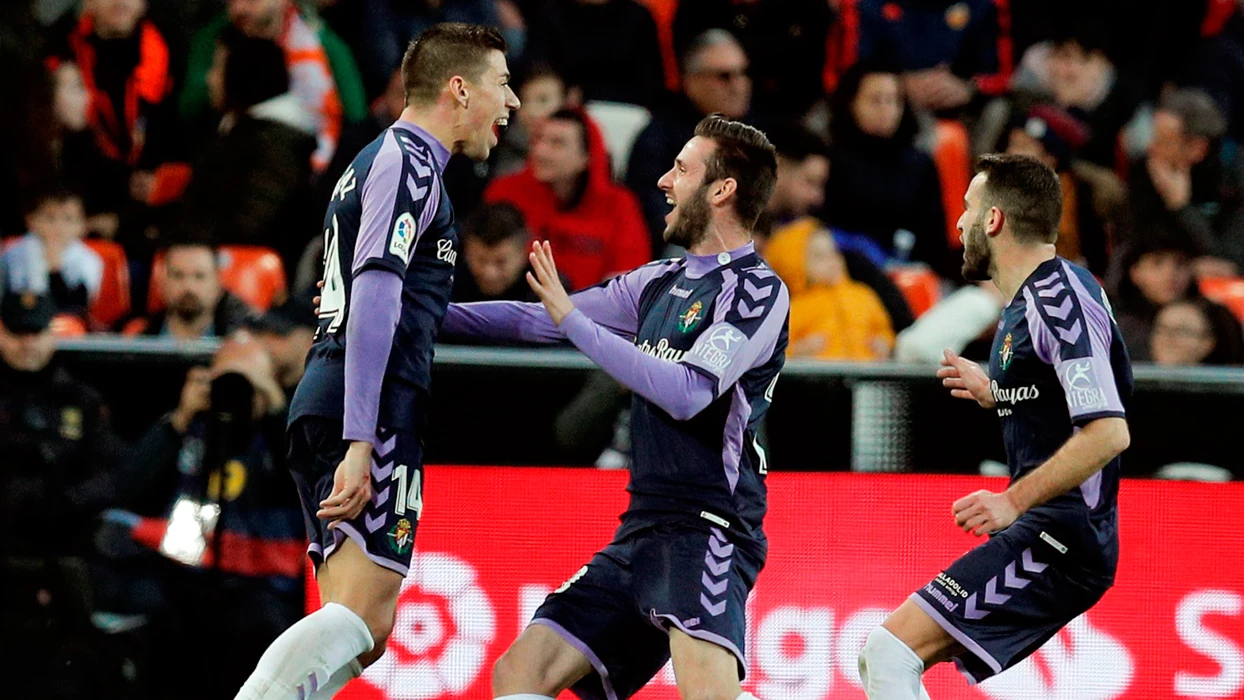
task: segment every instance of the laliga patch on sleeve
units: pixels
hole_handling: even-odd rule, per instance
[[[388,252],[400,258],[405,264],[409,264],[410,255],[416,236],[416,223],[414,217],[409,213],[403,213],[398,217],[390,238]]]

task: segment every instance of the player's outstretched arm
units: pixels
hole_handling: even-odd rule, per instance
[[[950,389],[953,397],[974,400],[984,408],[993,408],[995,404],[988,375],[978,363],[963,358],[946,348],[941,363],[942,367],[937,371],[937,377],[941,379],[944,386]]]
[[[1011,499],[1022,512],[1029,510],[1077,487],[1125,450],[1130,445],[1130,433],[1125,419],[1118,417],[1103,417],[1089,422],[1076,433],[1044,464],[1016,482],[1008,489]]]
[[[557,275],[550,246],[546,243],[533,245],[532,258],[533,272],[528,272],[528,282],[541,299],[549,317],[573,344],[615,379],[669,413],[675,420],[688,420],[706,408],[715,397],[715,380],[682,364],[669,362],[643,353],[633,343],[612,334],[576,307],[575,299],[566,293]]]

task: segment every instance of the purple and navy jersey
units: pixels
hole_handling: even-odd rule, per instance
[[[1013,482],[1047,461],[1079,428],[1096,419],[1106,417],[1125,417],[1125,406],[1132,393],[1131,363],[1104,291],[1090,272],[1059,257],[1042,263],[1026,281],[1002,315],[992,349],[989,374]],[[1045,514],[1064,520],[1087,517],[1105,546],[1115,538],[1114,522],[1120,474],[1120,458],[1116,457],[1080,486],[1030,511],[1036,515]]]
[[[307,415],[344,419],[349,440],[351,427],[351,412],[363,417],[353,431],[361,436],[373,435],[377,424],[408,429],[418,426],[429,389],[435,340],[450,298],[457,252],[454,212],[442,184],[442,173],[449,156],[447,149],[419,126],[399,120],[359,153],[333,189],[325,219],[324,285],[315,340],[308,355],[306,370],[291,403],[290,422]],[[353,293],[361,277],[376,270],[384,274],[369,277],[378,284],[356,300]],[[347,336],[370,341],[362,347],[346,349]],[[353,359],[348,371],[346,357],[351,350],[373,356]],[[347,407],[347,401],[371,404],[368,408]],[[372,299],[372,289],[385,292]]]
[[[571,296],[577,309],[555,327],[541,305],[512,302],[452,304],[445,322],[445,334],[537,343],[571,342],[634,392],[630,427],[632,454],[629,489],[631,497],[618,537],[665,522],[691,520],[727,528],[745,540],[763,544],[762,522],[766,509],[765,475],[769,465],[756,431],[771,402],[773,387],[784,364],[788,333],[789,295],[785,286],[749,245],[724,254],[657,261]]]

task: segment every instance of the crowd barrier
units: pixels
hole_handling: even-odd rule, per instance
[[[491,665],[520,632],[542,600],[609,541],[625,502],[626,473],[576,469],[432,466],[427,471],[422,522],[418,526],[413,565],[402,594],[388,653],[338,697],[359,700],[489,699]],[[1076,620],[1025,663],[974,688],[947,663],[926,675],[927,689],[936,700],[1169,700],[1175,698],[1244,698],[1244,538],[1239,519],[1244,510],[1244,485],[1126,480],[1120,494],[1122,556],[1116,585],[1094,609]],[[771,552],[749,603],[746,688],[764,700],[862,700],[855,658],[868,632],[908,595],[979,541],[954,527],[950,503],[973,490],[1004,488],[1004,480],[977,477],[834,473],[809,474],[773,473],[768,477],[770,510],[766,522]],[[637,698],[667,700],[678,697],[669,666]],[[318,606],[312,586],[308,606]]]

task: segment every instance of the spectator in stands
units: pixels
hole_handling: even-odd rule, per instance
[[[640,199],[650,235],[652,250],[660,256],[666,245],[662,237],[665,226],[664,217],[669,211],[664,194],[655,186],[658,179],[668,170],[685,143],[693,136],[695,127],[705,115],[716,113],[735,119],[743,118],[751,109],[751,87],[748,58],[738,41],[726,30],[712,29],[693,39],[680,57],[680,66],[682,94],[670,104],[654,110],[652,119],[637,137],[630,156],[625,178],[626,184]]]
[[[91,528],[83,526],[103,509],[116,503],[115,469],[124,448],[110,427],[107,409],[97,391],[76,380],[54,360],[55,341],[49,327],[56,309],[49,295],[9,294],[0,303],[0,418],[0,517],[9,532],[22,534],[6,542],[4,549],[8,555],[44,556],[81,555],[90,549]]]
[[[98,514],[119,502],[117,473],[125,448],[112,431],[107,408],[96,390],[72,377],[54,358],[55,341],[49,327],[55,310],[50,297],[29,294],[5,296],[0,302],[0,490],[0,525],[8,533],[0,547],[0,578],[5,585],[4,624],[21,642],[6,644],[6,668],[17,670],[6,682],[6,693],[22,697],[80,697],[97,693],[115,697],[119,691],[101,684],[101,648],[92,645],[95,633],[90,623],[91,587],[86,562],[94,559],[93,535]]]
[[[504,131],[498,147],[493,149],[493,171],[496,176],[505,176],[521,170],[526,161],[530,147],[531,137],[537,124],[561,109],[581,107],[582,91],[568,83],[549,63],[536,63],[524,72],[517,91],[523,107],[515,113],[515,118]]]
[[[1110,170],[1087,163],[1072,162],[1089,136],[1087,128],[1068,113],[1053,105],[1037,105],[1027,112],[1015,116],[1000,150],[1008,153],[1034,156],[1059,174],[1063,190],[1063,213],[1059,228],[1057,251],[1060,256],[1084,265],[1099,277],[1108,273],[1108,257],[1115,230],[1126,211],[1126,193],[1123,183]]]
[[[528,246],[531,239],[521,213],[512,204],[504,203],[483,205],[474,212],[464,228],[462,243],[462,262],[455,276],[452,298],[457,303],[504,300],[509,301],[539,301],[526,282],[524,273],[529,269]]]
[[[55,29],[52,65],[64,60],[72,61],[80,69],[89,97],[89,126],[100,151],[111,166],[107,177],[92,186],[104,192],[111,211],[123,209],[130,198],[146,202],[155,182],[155,167],[172,158],[177,136],[175,107],[172,98],[173,81],[170,69],[169,49],[162,34],[150,20],[145,18],[147,0],[87,0],[80,17],[69,14]]]
[[[156,653],[155,662],[177,667],[175,676],[166,680],[175,687],[157,689],[156,696],[210,699],[230,696],[247,676],[267,645],[302,615],[303,527],[296,491],[283,461],[286,397],[264,347],[253,339],[233,338],[224,343],[208,368],[196,367],[189,370],[178,407],[149,428],[135,446],[127,484],[135,503],[160,503],[160,510],[144,519],[130,518],[143,526],[133,528],[132,537],[187,566],[166,571],[164,595],[170,598],[168,627],[195,631]],[[197,516],[198,506],[218,507],[219,519],[202,535],[204,523]],[[222,539],[216,564],[213,534]],[[186,676],[199,679],[186,688]]]
[[[218,135],[194,165],[194,173],[184,195],[178,227],[183,238],[211,241],[218,244],[246,244],[270,247],[282,255],[288,269],[292,269],[309,240],[319,231],[319,219],[311,192],[310,154],[315,147],[313,123],[289,88],[290,84],[281,48],[269,40],[251,38],[231,30],[224,31],[208,79],[213,105],[223,113]]]
[[[1207,17],[1202,27],[1203,36],[1188,57],[1182,72],[1182,84],[1203,89],[1214,98],[1228,119],[1228,134],[1237,143],[1244,142],[1244,10],[1239,3],[1220,2],[1209,4],[1219,9],[1218,16],[1213,18]]]
[[[827,220],[837,230],[867,235],[889,257],[905,263],[908,259],[925,263],[944,277],[958,279],[958,261],[952,260],[948,250],[940,180],[933,159],[914,145],[918,128],[898,74],[873,62],[862,62],[846,71],[832,100],[831,153],[832,168],[826,191]]]
[[[522,213],[533,239],[550,241],[558,253],[558,268],[570,281],[573,289],[582,289],[649,261],[651,256],[641,211],[634,195],[624,187],[612,181],[608,155],[598,128],[582,111],[562,110],[554,113],[537,127],[526,170],[495,180],[484,194],[487,202],[510,202]]]
[[[88,229],[106,236],[115,235],[117,228],[116,202],[108,183],[111,167],[88,128],[89,97],[76,63],[60,60],[53,69],[47,70],[42,62],[24,66],[12,66],[6,71],[8,87],[0,113],[0,184],[8,196],[0,197],[0,234],[11,236],[25,231],[23,206],[54,182],[67,182],[81,192],[88,217]]]
[[[1244,270],[1244,156],[1235,149],[1223,149],[1226,121],[1210,97],[1200,90],[1182,89],[1171,92],[1163,99],[1153,118],[1153,138],[1146,155],[1131,166],[1129,183],[1133,236],[1149,237],[1161,232],[1174,232],[1192,242],[1205,257],[1197,262],[1198,273],[1213,276],[1232,276]]]
[[[221,287],[216,250],[209,245],[197,243],[179,243],[171,245],[165,250],[164,263],[163,303],[168,307],[146,317],[132,320],[125,326],[124,333],[128,335],[166,336],[183,340],[202,338],[222,338],[245,325],[254,312],[241,301]]]
[[[729,30],[736,36],[751,59],[751,77],[755,86],[757,107],[779,119],[795,119],[803,114],[824,95],[823,81],[827,41],[835,17],[831,5],[823,0],[753,0],[749,2],[730,0],[680,0],[673,24],[674,45],[676,51],[707,30],[715,28]]]
[[[658,101],[664,91],[664,71],[655,21],[647,8],[635,0],[551,0],[531,22],[526,51],[527,60],[548,62],[571,83],[582,88],[585,99],[628,103],[651,107]]]
[[[855,36],[847,36],[845,40],[849,47],[853,45],[859,60],[876,60],[894,66],[902,76],[905,89],[913,104],[940,113],[955,113],[972,106],[978,94],[995,95],[1005,91],[1012,69],[1010,41],[1005,28],[1010,23],[1000,22],[999,6],[994,0],[859,0],[855,3],[843,3],[843,11],[859,15],[843,21],[849,32],[855,27]]]
[[[313,341],[318,322],[312,301],[313,292],[306,291],[293,295],[279,306],[273,307],[250,323],[248,329],[265,349],[271,359],[276,379],[287,396],[291,397],[303,374],[307,354]]]
[[[1115,317],[1128,348],[1130,357],[1135,361],[1149,361],[1151,357],[1150,342],[1155,317],[1159,309],[1169,304],[1196,296],[1198,292],[1194,284],[1192,263],[1194,247],[1189,241],[1168,235],[1165,239],[1136,242],[1116,255],[1110,281]]]
[[[7,247],[0,259],[0,294],[31,294],[49,296],[57,314],[68,314],[85,318],[91,302],[98,296],[102,282],[103,262],[82,240],[87,228],[81,197],[74,191],[56,187],[37,196],[27,217],[29,233]]]
[[[825,225],[810,216],[823,204],[825,187],[831,170],[827,144],[818,136],[796,124],[786,124],[772,131],[770,137],[777,151],[777,179],[772,197],[755,234],[758,251],[765,255],[765,236],[771,228],[774,235],[782,235],[786,228],[806,226],[810,220],[816,228]],[[839,242],[835,231],[837,249],[845,261],[847,273],[852,279],[867,285],[879,296],[895,330],[901,330],[913,323],[912,313],[901,291],[887,275],[878,261],[865,252],[847,247],[858,242],[848,236]]]
[[[829,231],[813,219],[806,218],[797,223],[786,227],[771,240],[766,250],[766,259],[790,290],[791,299],[788,356],[828,360],[877,361],[887,359],[893,348],[895,335],[888,316],[877,294],[869,286],[850,279],[843,257],[837,248]]]
[[[1226,307],[1204,298],[1196,298],[1172,302],[1162,307],[1156,316],[1151,337],[1152,359],[1156,364],[1171,366],[1204,365],[1244,365],[1244,333],[1239,319]]]
[[[342,130],[343,122],[353,122],[365,118],[367,111],[366,97],[358,71],[349,49],[329,28],[306,17],[292,0],[228,0],[226,13],[196,34],[189,57],[187,75],[180,99],[180,110],[183,118],[189,120],[202,117],[210,104],[207,76],[211,69],[222,32],[231,25],[248,37],[276,41],[283,50],[289,73],[291,89],[307,112],[315,117],[318,144],[312,161],[315,169],[322,172],[330,163]]]
[[[1034,103],[1053,102],[1087,126],[1087,139],[1076,156],[1111,169],[1117,165],[1118,135],[1139,107],[1140,96],[1138,88],[1118,71],[1106,51],[1108,35],[1104,20],[1089,16],[1059,24],[1055,36],[1050,40],[1034,45],[1026,51],[1011,83],[1021,112]]]

